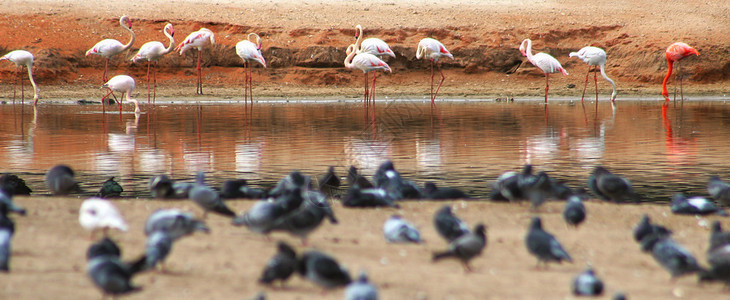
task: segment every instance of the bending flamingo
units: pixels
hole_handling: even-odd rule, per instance
[[[239,41],[236,45],[236,54],[244,61],[244,84],[245,82],[244,91],[244,103],[246,103],[247,96],[251,98],[251,103],[253,103],[252,94],[252,85],[251,62],[258,62],[266,69],[266,62],[261,52],[261,38],[255,33],[250,33],[248,36],[248,40]],[[252,42],[252,37],[256,39]]]
[[[357,53],[366,53],[371,54],[378,57],[389,56],[395,58],[396,56],[387,43],[380,39],[376,38],[370,38],[363,40],[363,30],[361,25],[356,25],[355,39],[356,37],[355,49]],[[374,95],[374,90],[376,79],[377,73],[374,73],[372,88],[371,93],[371,100]],[[365,72],[365,79],[367,82],[369,76]]]
[[[116,39],[105,39],[99,42],[86,52],[86,56],[93,54],[99,55],[105,58],[106,60],[104,72],[102,77],[102,81],[106,82],[107,80],[108,65],[111,57],[120,53],[130,48],[133,44],[135,40],[135,32],[131,29],[132,25],[130,18],[124,14],[119,21],[120,25],[131,33],[131,37],[128,43],[124,45]]]
[[[174,36],[174,29],[172,24],[168,23],[163,30],[164,35],[167,36],[170,42],[166,49],[161,42],[155,41],[147,42],[140,48],[136,55],[130,59],[134,62],[140,62],[146,60],[147,62],[147,78],[148,100],[148,105],[150,102],[150,71],[152,62],[158,60],[163,56],[173,51],[175,45]],[[153,71],[153,84],[154,86],[153,91],[153,101],[156,97],[156,72]]]
[[[135,104],[135,113],[139,113],[140,111],[137,99],[131,99],[130,95],[133,91],[135,87],[135,80],[131,77],[127,75],[118,75],[113,77],[101,87],[106,88],[110,91],[102,98],[103,108],[105,112],[105,98],[114,92],[121,92],[123,97],[126,93],[126,101],[131,102]],[[119,106],[120,114],[123,106],[120,97]]]
[[[440,57],[447,57],[453,59],[453,55],[448,51],[442,43],[437,40],[430,38],[423,38],[419,43],[417,48],[416,57],[417,59],[421,59],[422,57],[430,59],[431,65],[431,100],[433,104],[440,88],[445,79],[445,77],[440,67],[437,63]],[[434,93],[433,89],[434,83],[434,73],[433,68],[435,62],[439,72],[441,76],[441,80],[439,83],[435,93]]]
[[[559,72],[566,76],[569,74],[561,65],[559,61],[549,54],[543,53],[532,54],[532,41],[529,39],[524,39],[519,48],[519,49],[523,56],[526,56],[528,60],[535,66],[539,68],[544,72],[546,80],[545,97],[545,104],[547,104],[549,88],[549,73],[557,73]]]
[[[24,92],[23,81],[20,72],[23,66],[27,67],[29,79],[33,87],[34,91],[34,106],[36,105],[39,98],[39,91],[34,80],[32,72],[32,67],[34,59],[33,55],[29,52],[24,50],[14,50],[1,57],[0,56],[0,61],[7,60],[14,63],[18,69],[18,79],[21,83],[21,101],[24,101]],[[15,87],[14,85],[13,104],[15,100]],[[17,80],[16,83],[17,86]]]
[[[695,49],[685,43],[681,42],[677,42],[672,44],[666,49],[665,54],[668,64],[668,71],[663,81],[663,87],[662,94],[665,99],[665,103],[669,102],[667,87],[667,82],[672,73],[674,62],[680,63],[678,62],[688,56],[695,55],[699,56],[699,52]],[[680,79],[680,88],[681,98],[683,101],[683,91],[681,83],[681,76]]]
[[[364,53],[357,53],[355,50],[355,45],[349,45],[346,51],[347,56],[344,62],[345,68],[358,69],[362,71],[366,74],[372,71],[382,70],[385,71],[392,72],[388,64],[372,54]],[[368,81],[366,76],[365,85],[364,100],[367,104],[369,94],[368,87]],[[373,89],[375,83],[373,81]]]
[[[568,57],[577,57],[589,65],[589,69],[585,81],[583,93],[581,100],[582,103],[584,98],[591,67],[592,67],[594,72],[594,79],[596,87],[596,101],[598,101],[598,93],[596,68],[600,66],[600,72],[604,79],[611,83],[613,90],[611,97],[611,102],[614,102],[617,94],[615,83],[607,76],[605,71],[606,53],[603,49],[590,46],[581,48],[578,52],[571,52]]]
[[[198,80],[196,90],[196,94],[203,94],[202,90],[202,86],[201,59],[201,55],[203,48],[215,44],[214,33],[210,30],[206,28],[201,28],[201,29],[188,35],[185,40],[176,47],[174,51],[179,51],[180,55],[184,54],[184,52],[191,48],[197,48],[198,52],[197,66]]]

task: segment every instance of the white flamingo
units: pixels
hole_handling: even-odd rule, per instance
[[[198,56],[196,69],[198,74],[198,80],[196,90],[196,94],[203,94],[202,89],[202,73],[200,63],[201,65],[201,54],[204,48],[211,45],[215,44],[214,33],[210,30],[206,28],[201,28],[201,29],[188,35],[185,40],[178,45],[175,49],[175,51],[179,51],[180,55],[183,55],[188,49],[195,48],[198,50]]]
[[[136,55],[130,59],[135,62],[147,61],[147,77],[148,99],[148,103],[150,103],[150,71],[152,62],[158,60],[163,56],[173,51],[175,46],[174,35],[174,29],[172,24],[168,23],[163,30],[164,35],[167,36],[170,42],[166,49],[160,41],[153,41],[145,43],[139,50]],[[153,71],[153,101],[156,97],[156,72]]]
[[[392,72],[391,68],[383,61],[374,55],[367,53],[357,53],[355,50],[356,45],[351,45],[346,49],[347,56],[344,62],[345,68],[358,69],[362,71],[366,74],[372,71],[382,70],[385,71]],[[365,85],[364,100],[367,104],[369,94],[368,87],[368,81],[366,76]],[[373,81],[373,90],[375,85],[375,81]]]
[[[105,98],[114,92],[121,92],[123,98],[126,94],[126,101],[131,102],[135,104],[135,113],[139,113],[140,111],[137,99],[131,99],[130,95],[133,91],[135,87],[135,80],[131,77],[127,75],[118,75],[113,77],[101,87],[106,88],[110,91],[102,98],[103,108],[105,105]],[[119,103],[119,109],[121,114],[122,105],[121,97]]]
[[[368,38],[363,40],[363,29],[361,25],[357,25],[356,28],[355,35],[356,41],[355,45],[355,49],[357,53],[366,53],[371,54],[380,58],[387,55],[395,58],[396,56],[387,43],[380,39],[376,38]],[[377,73],[374,73],[372,88],[370,92],[371,100],[374,95],[374,90]],[[365,72],[365,80],[368,81],[368,76]]]
[[[594,69],[594,79],[596,87],[596,101],[598,101],[598,93],[597,80],[596,67],[600,67],[600,72],[604,79],[611,83],[613,90],[611,97],[611,101],[614,102],[617,94],[615,82],[606,75],[605,68],[606,59],[607,59],[606,53],[603,49],[590,46],[581,48],[578,52],[571,52],[568,57],[577,57],[589,65],[589,69],[585,81],[583,93],[581,100],[582,103],[584,98],[591,67]]]
[[[128,43],[123,45],[122,43],[114,39],[105,39],[99,42],[86,52],[86,56],[93,54],[99,55],[105,58],[106,60],[104,72],[102,77],[102,81],[106,81],[107,79],[108,66],[110,58],[130,48],[133,44],[135,40],[135,34],[131,27],[132,25],[130,18],[125,15],[120,18],[119,22],[122,27],[130,32],[131,37]]]
[[[23,50],[14,50],[1,57],[0,56],[0,61],[7,60],[14,63],[18,69],[18,78],[21,83],[21,102],[24,98],[24,92],[23,81],[21,77],[20,72],[23,66],[27,67],[29,79],[33,87],[34,91],[34,106],[36,105],[39,98],[39,91],[34,80],[32,72],[32,68],[34,57],[30,52]],[[15,101],[15,85],[14,87],[13,102]]]
[[[245,72],[244,81],[245,84],[244,89],[244,103],[246,103],[247,95],[251,99],[251,103],[253,103],[252,94],[252,86],[251,63],[256,62],[260,63],[266,69],[266,62],[261,52],[261,39],[259,35],[255,33],[250,33],[247,40],[239,41],[236,45],[236,54],[244,61],[244,74]]]
[[[441,42],[432,38],[424,38],[419,43],[417,47],[416,56],[417,59],[426,58],[430,60],[431,66],[431,100],[433,104],[440,88],[445,79],[445,77],[440,67],[437,63],[441,57],[447,57],[453,59],[453,55],[449,52]],[[442,79],[439,83],[435,93],[433,92],[434,80],[434,73],[433,68],[435,62]]]
[[[524,39],[519,48],[519,49],[523,56],[526,56],[528,60],[535,66],[542,70],[545,75],[546,80],[545,97],[545,104],[547,104],[549,87],[549,73],[557,73],[559,72],[566,76],[569,74],[562,66],[559,61],[549,54],[543,53],[532,54],[532,41],[529,39]]]
[[[88,198],[82,204],[79,213],[79,224],[85,229],[91,231],[91,239],[93,240],[95,231],[103,230],[104,236],[108,236],[108,230],[111,228],[117,229],[121,231],[128,231],[128,226],[127,224],[115,206],[110,201],[99,198]]]

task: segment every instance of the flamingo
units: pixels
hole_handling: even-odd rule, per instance
[[[130,48],[133,44],[135,40],[135,34],[132,28],[132,24],[130,18],[124,14],[119,21],[120,25],[131,33],[131,37],[128,43],[124,45],[116,39],[105,39],[99,42],[86,52],[86,56],[93,54],[99,55],[105,58],[106,60],[104,72],[102,77],[102,81],[107,81],[108,64],[111,57],[120,53]]]
[[[613,90],[611,97],[611,102],[614,102],[617,94],[615,83],[605,74],[606,53],[603,49],[590,46],[581,48],[578,52],[571,52],[568,57],[577,57],[589,65],[589,69],[585,81],[583,94],[581,100],[583,102],[591,67],[592,65],[594,72],[594,79],[596,87],[596,101],[598,101],[598,95],[597,80],[596,67],[600,67],[601,74],[605,80],[612,84]]]
[[[519,49],[523,56],[526,56],[528,60],[535,66],[539,68],[544,72],[546,80],[545,97],[545,104],[547,104],[549,87],[549,73],[557,73],[559,72],[566,76],[570,74],[562,67],[559,61],[549,54],[543,53],[532,54],[532,41],[529,39],[524,39],[519,48]]]
[[[236,45],[236,54],[244,61],[244,80],[245,84],[244,89],[244,103],[246,103],[246,95],[251,98],[251,103],[253,103],[252,96],[252,85],[251,66],[251,62],[258,62],[266,69],[266,62],[261,52],[261,38],[255,33],[250,33],[248,36],[248,40],[239,41]],[[252,42],[252,37],[256,39]]]
[[[367,74],[368,72],[380,70],[392,72],[391,68],[383,61],[374,55],[367,53],[356,53],[356,45],[349,45],[346,51],[347,56],[344,62],[345,68],[358,69]],[[368,89],[368,81],[366,76],[365,85],[364,100],[367,104],[369,94]],[[374,89],[375,82],[373,82],[373,87]]]
[[[433,87],[434,83],[433,82],[434,77],[433,66],[442,57],[447,57],[453,60],[453,56],[445,47],[441,42],[432,38],[424,38],[419,42],[416,53],[416,58],[421,59],[422,57],[430,59],[431,65],[431,100],[433,104],[440,88],[445,79],[445,77],[440,67],[440,65],[436,64],[438,69],[441,76],[441,80],[439,83],[435,93],[434,94]]]
[[[27,69],[29,78],[34,90],[34,106],[36,105],[39,98],[39,91],[34,80],[32,72],[32,66],[34,59],[33,55],[29,52],[24,50],[14,50],[1,57],[0,56],[0,61],[7,60],[14,63],[18,69],[18,77],[21,82],[21,102],[24,98],[24,91],[23,82],[20,73],[24,65]],[[14,88],[13,103],[15,100],[15,86]]]
[[[196,94],[203,94],[202,89],[202,76],[200,62],[201,64],[201,54],[203,49],[207,46],[215,44],[214,33],[210,30],[206,28],[201,28],[201,29],[188,35],[185,40],[176,47],[174,51],[179,51],[180,55],[184,54],[184,52],[191,48],[197,48],[198,52],[197,67],[198,79],[196,91]]]
[[[669,102],[668,93],[666,85],[668,80],[672,73],[674,63],[678,62],[686,57],[693,55],[699,56],[699,52],[687,44],[682,42],[677,42],[672,44],[666,49],[665,54],[668,64],[668,71],[663,81],[663,86],[662,94],[666,100],[665,104]],[[680,90],[682,101],[683,99],[683,92],[681,82],[681,76],[680,79]]]
[[[158,60],[163,56],[173,51],[175,45],[174,36],[174,29],[172,24],[168,23],[163,29],[164,36],[167,36],[170,42],[169,46],[166,49],[161,42],[153,41],[145,43],[139,50],[136,55],[131,58],[131,61],[138,62],[146,60],[148,65],[147,72],[148,103],[150,103],[150,71],[152,62]],[[153,97],[153,101],[156,97],[156,73],[153,72],[153,82],[154,86]]]
[[[376,38],[370,38],[363,40],[363,30],[361,25],[356,25],[355,39],[356,37],[355,49],[357,53],[368,53],[374,55],[378,57],[386,56],[396,57],[395,53],[391,49],[383,40]],[[371,96],[374,96],[374,90],[377,73],[374,73]],[[367,77],[369,76],[365,72],[365,80],[368,81]]]
[[[135,80],[131,77],[127,75],[118,75],[113,77],[101,87],[106,88],[110,91],[102,98],[103,107],[105,107],[105,98],[114,92],[121,92],[124,96],[126,93],[126,100],[135,104],[135,113],[139,113],[140,111],[137,99],[131,99],[130,95],[133,91],[135,87]],[[122,108],[121,101],[120,99],[119,107],[120,113]]]

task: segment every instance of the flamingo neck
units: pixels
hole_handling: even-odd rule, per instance
[[[607,80],[612,86],[613,92],[612,90],[611,99],[612,102],[616,100],[615,99],[617,95],[616,86],[613,80],[608,77],[605,71],[605,65],[601,63],[600,68],[601,74],[605,80]]]
[[[33,77],[32,70],[32,65],[30,64],[25,67],[28,69],[28,73],[29,79],[33,87],[34,91],[34,105],[36,104],[39,98],[38,89]]]
[[[132,99],[131,100],[130,95],[131,90],[130,92],[127,92],[125,98],[126,96],[126,101],[130,102],[135,104],[135,113],[139,113],[141,110],[139,109],[139,105],[137,100],[136,99]]]
[[[131,37],[128,43],[123,46],[122,52],[130,48],[133,44],[135,40],[135,34],[131,27],[123,26],[121,26],[127,30],[131,33]]]
[[[260,50],[262,45],[260,36],[258,34],[254,33],[250,33],[248,36],[248,40],[256,45],[258,51],[259,50]],[[251,38],[254,37],[254,39]]]
[[[668,65],[668,71],[663,81],[662,88],[662,94],[667,102],[669,100],[667,88],[667,83],[672,73],[673,69],[673,61],[669,59],[667,59]]]
[[[527,41],[526,39],[527,47],[526,45],[525,56],[527,57],[528,61],[533,62],[532,46],[532,43],[530,39],[528,39]]]
[[[348,54],[344,61],[344,64],[346,68],[354,68],[354,66],[352,64],[352,59],[353,61],[355,54],[356,56],[356,49],[354,45],[350,45],[347,49]],[[353,49],[351,52],[350,49]]]
[[[362,41],[363,31],[362,27],[360,25],[356,25],[356,30],[358,30],[358,34],[359,32],[355,45],[355,52],[359,52],[360,50],[361,45]]]
[[[424,56],[426,47],[424,47],[419,43],[416,54],[416,58],[419,59],[420,59]]]
[[[169,46],[167,47],[163,53],[163,55],[168,53],[172,52],[175,46],[175,44],[174,37],[165,30],[163,30],[164,33],[168,38],[170,42]]]

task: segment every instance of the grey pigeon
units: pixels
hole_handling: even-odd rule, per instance
[[[563,248],[554,236],[543,230],[541,219],[538,217],[534,217],[531,222],[528,232],[525,239],[526,246],[530,254],[536,257],[538,266],[542,262],[546,268],[548,263],[552,261],[560,263],[565,260],[565,261],[572,262],[572,258],[570,256]]]
[[[102,186],[97,194],[98,197],[104,198],[108,198],[119,197],[123,191],[122,186],[118,182],[113,179],[116,178],[112,176],[106,181],[102,185]]]
[[[615,292],[611,299],[614,300],[625,300],[627,299],[626,295],[622,292]]]
[[[418,199],[423,198],[423,193],[418,185],[408,180],[402,178],[399,172],[395,170],[392,161],[386,161],[380,165],[374,176],[375,186],[384,189],[390,194],[394,196],[394,200],[407,199]]]
[[[654,234],[659,234],[664,236],[668,236],[672,234],[672,231],[663,226],[659,225],[653,224],[647,214],[644,214],[637,225],[633,228],[633,235],[636,242],[640,242],[647,236]]]
[[[170,252],[171,252],[174,240],[167,231],[159,230],[149,235],[147,238],[145,246],[146,268],[153,268],[159,265],[161,270],[164,270],[164,262]]]
[[[707,260],[710,266],[710,270],[703,270],[698,273],[699,277],[699,281],[719,281],[724,282],[726,288],[730,286],[730,245],[724,245],[716,248],[709,252],[708,251]]]
[[[421,241],[420,234],[417,228],[412,224],[403,219],[402,216],[394,215],[385,221],[383,228],[383,233],[385,238],[387,242],[392,243],[420,243]]]
[[[167,198],[172,198],[174,194],[173,183],[168,176],[164,175],[158,175],[151,178],[148,184],[148,187],[150,191],[152,198],[164,199]]]
[[[0,190],[4,190],[11,195],[29,195],[32,191],[26,184],[24,180],[16,175],[15,174],[5,173],[0,178]]]
[[[500,175],[492,185],[492,191],[490,194],[490,199],[500,201],[507,200],[513,202],[527,199],[523,196],[524,187],[528,185],[535,180],[535,175],[532,174],[533,168],[531,164],[526,164],[520,173],[509,171]]]
[[[473,232],[468,234],[463,235],[450,243],[447,250],[442,252],[433,253],[433,260],[435,261],[443,258],[452,257],[459,259],[467,272],[471,270],[468,263],[472,259],[482,253],[487,244],[486,231],[486,226],[480,223],[476,225]]]
[[[718,204],[724,207],[730,206],[730,184],[722,180],[717,176],[711,176],[709,180],[707,190],[710,196],[716,200]]]
[[[357,168],[354,166],[350,166],[349,171],[348,169],[347,181],[349,186],[359,185],[358,186],[363,189],[372,188],[375,186],[368,180],[368,179],[363,176],[359,174]]]
[[[577,228],[586,218],[586,209],[580,197],[576,195],[573,195],[568,198],[568,200],[565,204],[562,214],[564,219],[567,224],[573,226]]]
[[[730,232],[726,231],[723,231],[720,221],[715,220],[713,223],[711,229],[711,234],[709,240],[709,246],[707,252],[709,253],[718,248],[722,247],[726,245],[730,245]]]
[[[595,274],[594,270],[589,267],[589,268],[575,277],[572,283],[572,291],[574,295],[579,296],[600,296],[603,292],[603,283]]]
[[[87,253],[87,273],[97,287],[99,287],[105,295],[110,295],[115,296],[130,293],[142,289],[132,284],[131,280],[134,275],[145,269],[146,258],[142,257],[134,262],[129,263],[121,261],[119,255],[119,248],[109,239],[104,239],[99,244],[107,244],[111,243],[113,245],[103,245],[95,244],[90,247]]]
[[[7,216],[8,211],[5,204],[0,204],[0,208],[3,212],[0,212],[0,271],[5,272],[9,272],[9,265],[11,254],[11,239],[14,234],[15,226],[14,222]]]
[[[237,226],[245,226],[253,232],[268,235],[280,219],[294,212],[302,205],[303,201],[302,194],[299,188],[295,188],[294,190],[288,191],[275,199],[269,200],[261,200],[257,202],[247,211],[233,220],[233,224]]]
[[[277,244],[278,251],[275,256],[270,259],[266,265],[259,280],[260,283],[269,285],[278,279],[282,284],[297,270],[298,262],[296,253],[293,248],[284,242],[280,241]]]
[[[369,282],[366,272],[361,272],[357,280],[353,281],[346,287],[345,294],[345,300],[378,300],[378,295],[376,287]]]
[[[301,191],[306,191],[311,189],[311,178],[302,174],[298,171],[292,171],[292,172],[277,182],[274,188],[269,191],[269,196],[273,197],[277,197],[282,195],[295,189],[299,189]]]
[[[631,182],[625,178],[612,173],[602,166],[596,166],[589,176],[588,183],[589,189],[600,198],[607,201],[620,202],[635,202],[639,200],[638,196],[634,191]]]
[[[336,260],[330,256],[324,253],[313,250],[303,254],[300,258],[297,271],[300,275],[322,287],[328,289],[347,286],[351,282],[351,278],[346,269],[342,268]]]
[[[146,235],[148,236],[157,231],[164,231],[172,240],[176,240],[180,238],[191,234],[198,230],[209,234],[210,230],[203,221],[195,219],[191,213],[186,212],[176,209],[162,209],[154,212],[147,219],[144,230]]]
[[[345,197],[341,199],[343,206],[348,207],[392,207],[397,208],[400,206],[394,202],[401,196],[392,194],[388,191],[381,188],[375,188],[361,189],[357,184],[349,188]]]
[[[727,212],[708,199],[700,196],[688,197],[681,193],[677,193],[673,195],[670,208],[673,213],[678,214],[700,215],[717,214],[723,216],[728,216]]]
[[[2,205],[6,207],[2,209],[4,210],[22,215],[26,215],[26,211],[25,209],[21,207],[16,205],[13,200],[13,195],[10,193],[2,189],[0,189],[0,205]]]
[[[650,252],[656,261],[670,273],[672,278],[681,276],[697,272],[702,271],[693,255],[685,248],[677,243],[669,237],[661,234],[653,233],[643,238],[641,242],[642,250],[646,252]]]
[[[276,219],[271,228],[272,231],[285,231],[301,239],[302,245],[306,245],[307,236],[317,228],[318,228],[326,216],[333,224],[338,223],[324,195],[316,191],[307,191],[304,195],[311,195],[311,198],[307,199],[301,207],[293,212],[280,218]]]
[[[439,210],[435,213],[434,218],[434,225],[437,231],[447,242],[451,242],[460,237],[464,235],[469,233],[469,229],[465,222],[464,222],[453,214],[450,206],[446,205]]]
[[[318,181],[319,190],[323,193],[329,197],[332,197],[339,194],[339,190],[341,183],[340,178],[336,175],[334,170],[334,166],[329,166],[327,173],[320,177]]]
[[[220,196],[216,191],[205,185],[205,178],[203,172],[198,172],[196,179],[196,185],[189,191],[189,198],[201,207],[203,208],[204,212],[203,218],[205,219],[209,211],[230,217],[235,217],[235,212],[228,208]]]
[[[74,178],[75,174],[73,170],[68,166],[64,165],[56,165],[47,171],[45,177],[45,181],[46,185],[53,195],[61,196],[69,194],[73,192],[81,192],[78,184]]]

